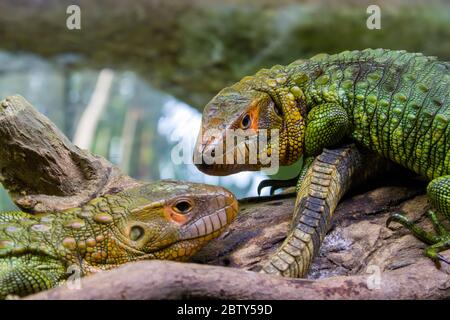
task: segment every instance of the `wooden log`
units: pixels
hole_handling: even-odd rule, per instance
[[[115,270],[98,274],[82,279],[80,289],[69,289],[65,286],[60,287],[28,297],[32,299],[86,299],[90,300],[103,299],[137,299],[142,300],[161,299],[279,299],[409,299],[448,298],[450,287],[449,277],[445,273],[435,272],[433,264],[429,261],[423,261],[419,264],[402,270],[395,270],[381,274],[379,282],[373,282],[372,275],[342,276],[318,280],[312,280],[285,278],[231,268],[165,261],[145,261],[126,265]]]
[[[0,181],[9,192],[14,202],[22,209],[29,212],[44,212],[76,207],[98,196],[109,193],[115,193],[123,189],[138,185],[137,181],[123,174],[119,169],[103,158],[92,154],[73,145],[55,125],[46,117],[34,109],[23,97],[17,95],[8,97],[0,102]]]

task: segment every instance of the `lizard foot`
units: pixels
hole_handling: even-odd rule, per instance
[[[395,213],[388,218],[386,222],[386,227],[388,227],[392,222],[396,222],[402,224],[406,228],[412,232],[415,237],[430,245],[430,246],[425,249],[425,255],[430,258],[437,263],[440,261],[450,265],[450,260],[449,260],[438,252],[450,249],[450,231],[446,229],[438,219],[435,213],[430,209],[427,214],[431,221],[436,231],[436,235],[426,231],[425,230],[409,220],[404,216],[398,213]]]
[[[270,195],[274,194],[276,190],[283,188],[289,187],[296,186],[298,179],[298,177],[296,177],[291,179],[285,180],[267,179],[260,182],[257,189],[259,196],[261,193],[262,189],[267,188],[265,187],[270,187]]]
[[[261,190],[266,187],[270,187],[270,195],[273,195],[276,190],[283,188],[289,187],[296,186],[296,192],[298,192],[300,186],[306,174],[314,159],[314,157],[307,157],[303,162],[299,175],[293,178],[287,180],[283,180],[269,179],[261,181],[259,185],[257,190],[259,195],[261,194]]]

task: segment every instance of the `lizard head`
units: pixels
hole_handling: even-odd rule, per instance
[[[246,77],[236,84],[221,91],[206,105],[203,114],[201,127],[194,151],[194,163],[201,172],[213,175],[226,175],[244,171],[256,171],[272,165],[272,161],[276,155],[277,164],[286,165],[294,163],[301,155],[303,147],[303,120],[296,105],[296,98],[288,91],[284,97],[282,90],[274,92],[266,80],[262,80],[262,85],[258,85],[261,81],[258,75],[254,77]]]
[[[221,187],[185,182],[164,180],[160,182],[150,184],[130,190],[125,192],[125,199],[130,199],[132,204],[129,213],[122,221],[120,229],[119,241],[128,253],[134,255],[138,260],[155,258],[158,259],[185,260],[191,256],[209,241],[217,237],[230,222],[236,217],[238,209],[237,201],[232,193]]]

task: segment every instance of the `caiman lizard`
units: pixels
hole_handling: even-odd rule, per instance
[[[302,190],[302,183],[314,159],[326,148],[336,148],[349,141],[355,143],[358,149],[366,150],[379,159],[387,159],[428,179],[427,194],[433,209],[428,212],[437,234],[424,231],[400,214],[395,214],[388,219],[387,224],[393,221],[399,222],[428,244],[425,254],[434,260],[449,263],[439,252],[450,248],[450,232],[437,217],[437,211],[450,221],[450,63],[418,53],[380,49],[366,49],[361,51],[348,51],[333,55],[321,54],[306,60],[298,60],[286,66],[276,65],[269,69],[263,69],[222,90],[208,103],[203,112],[202,127],[194,152],[194,159],[215,158],[214,163],[203,161],[195,165],[205,173],[215,175],[227,175],[246,170],[259,170],[268,164],[262,161],[263,155],[278,155],[280,165],[291,165],[303,157],[303,165],[296,189]],[[296,277],[304,275],[313,253],[317,251],[326,228],[322,228],[317,235],[317,227],[325,217],[312,213],[304,222],[297,216],[291,232],[281,248],[283,255],[277,253],[263,272],[273,273]],[[258,148],[256,161],[252,161],[247,151],[242,157],[242,150],[250,150],[249,141],[256,141],[263,130],[276,132],[263,148]],[[247,132],[248,138],[239,144],[226,145],[226,135],[237,128]],[[298,240],[296,249],[310,250],[311,256],[306,257],[291,250],[287,246],[294,235]],[[317,191],[311,200],[319,202],[326,199],[330,190]],[[226,154],[232,152],[235,159],[231,163],[224,160]],[[296,212],[303,211],[298,206],[302,203],[298,197]],[[242,164],[237,159],[238,155],[245,160]],[[215,129],[215,135],[206,134]]]
[[[73,272],[78,271],[79,277],[103,270],[108,270],[129,262],[147,259],[185,260],[191,256],[210,240],[218,236],[221,232],[236,216],[238,210],[236,198],[224,188],[202,184],[166,180],[148,184],[111,195],[105,195],[94,199],[81,207],[59,212],[34,215],[22,212],[0,212],[0,299],[10,296],[23,296],[51,288],[67,281]]]

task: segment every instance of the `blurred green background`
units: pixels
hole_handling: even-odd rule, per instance
[[[163,178],[187,179],[226,186],[240,196],[255,195],[257,185],[265,176],[260,173],[244,173],[227,177],[208,177],[197,171],[192,165],[174,163],[171,151],[181,141],[188,145],[196,138],[202,108],[220,89],[261,68],[277,64],[284,64],[322,52],[333,53],[347,50],[379,47],[423,52],[448,61],[450,57],[450,1],[427,1],[395,0],[389,1],[339,0],[319,1],[258,0],[249,1],[229,0],[173,0],[169,1],[151,0],[123,1],[3,0],[0,4],[0,98],[13,94],[21,94],[54,122],[77,144],[107,158],[132,176],[144,180],[155,180]],[[368,5],[377,4],[381,10],[381,30],[369,30],[366,25]],[[81,30],[68,30],[66,9],[73,3],[81,8]],[[0,209],[9,209],[13,207],[3,190],[0,194]],[[296,168],[284,168],[277,177],[288,178],[296,175]]]

